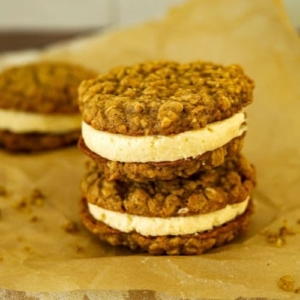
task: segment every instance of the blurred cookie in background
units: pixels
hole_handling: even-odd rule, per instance
[[[81,66],[73,64],[61,62],[37,62],[20,66],[16,66],[3,70],[0,74],[0,146],[12,152],[28,152],[49,150],[65,146],[76,143],[80,133],[81,127],[81,117],[79,113],[77,101],[78,101],[77,89],[82,80],[92,78],[97,75],[94,71],[86,69]]]

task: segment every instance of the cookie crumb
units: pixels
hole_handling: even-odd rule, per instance
[[[293,229],[286,226],[288,225],[283,225],[283,226],[279,228],[279,234],[280,236],[295,235],[296,233],[297,232]]]
[[[7,197],[8,195],[7,189],[3,186],[1,184],[0,189],[0,197]]]
[[[81,245],[76,245],[75,248],[76,253],[78,254],[82,254],[86,251],[84,251],[84,247],[80,246]]]
[[[300,219],[298,219],[297,222],[298,225],[300,225]]]
[[[34,251],[31,247],[27,246],[25,246],[24,245],[23,250],[29,253],[34,253]]]
[[[25,213],[31,213],[32,209],[32,206],[37,207],[42,207],[44,203],[45,196],[38,188],[34,188],[31,192],[29,196],[23,196],[14,206],[15,209]]]
[[[44,198],[45,200],[45,195],[37,188],[36,188],[31,191],[30,200],[31,204],[32,204],[39,207],[43,206]]]
[[[79,229],[77,223],[72,221],[70,221],[67,223],[62,227],[65,232],[69,234],[75,234],[79,232]]]
[[[22,236],[17,236],[16,238],[18,242],[20,242],[24,241],[24,237]]]
[[[14,208],[19,211],[26,213],[30,213],[31,211],[30,204],[29,206],[28,199],[26,197],[22,197],[18,202],[14,204]]]
[[[266,236],[266,241],[270,244],[274,245],[278,247],[282,247],[286,242],[286,237],[289,236],[295,235],[297,232],[291,228],[287,226],[286,222],[284,222],[284,224],[276,231],[265,230],[261,231],[261,234],[265,236]]]
[[[282,247],[285,243],[286,241],[285,236],[280,236],[278,233],[269,231],[270,230],[265,230],[261,232],[261,234],[267,237],[266,238],[267,243],[271,244],[278,247]]]
[[[32,215],[34,216],[30,216],[32,217],[28,220],[33,223],[34,223],[38,221],[39,221],[39,217],[35,216],[37,215]]]
[[[294,291],[294,293],[299,294],[300,294],[300,287],[297,287]]]
[[[278,285],[282,290],[291,292],[294,291],[295,282],[293,278],[289,275],[285,275],[281,277],[278,282]]]
[[[3,260],[3,257],[1,255],[0,257],[0,262],[4,261]]]

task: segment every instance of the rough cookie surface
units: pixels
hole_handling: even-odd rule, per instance
[[[78,112],[78,87],[82,80],[96,77],[97,73],[74,64],[59,62],[39,62],[21,66],[17,66],[9,68],[0,73],[0,108],[20,111],[41,113],[45,114],[50,113],[74,113]]]
[[[79,88],[79,106],[85,122],[94,128],[100,130],[134,136],[143,135],[168,135],[205,127],[209,123],[225,119],[242,110],[243,107],[251,103],[254,84],[244,73],[241,67],[237,65],[224,66],[200,61],[184,64],[168,61],[140,63],[131,67],[123,67],[115,68],[107,74],[99,76],[95,79],[83,81]]]
[[[247,230],[250,218],[253,211],[253,206],[251,201],[245,213],[224,225],[202,233],[174,236],[160,236],[156,237],[152,236],[144,236],[136,232],[124,233],[118,230],[112,228],[106,225],[102,222],[97,221],[89,214],[86,203],[86,199],[83,198],[81,202],[81,217],[84,225],[94,234],[98,236],[101,240],[105,241],[114,246],[126,246],[134,250],[138,249],[142,251],[146,251],[152,254],[159,255],[163,254],[174,255],[193,255],[200,254],[214,247],[220,246],[230,241],[243,232]]]
[[[221,166],[195,174],[188,178],[178,178],[169,181],[159,180],[142,183],[131,181],[107,181],[102,173],[94,162],[89,162],[87,173],[84,178],[81,185],[83,195],[88,202],[109,210],[142,216],[157,217],[185,216],[189,215],[202,214],[222,209],[228,204],[232,204],[241,202],[251,195],[252,190],[255,184],[255,174],[253,166],[244,158],[240,155],[228,158]]]
[[[11,152],[34,152],[39,151],[50,150],[74,144],[76,143],[80,134],[80,130],[70,132],[63,134],[51,134],[33,133],[19,134],[13,133],[9,131],[0,130],[0,146]]]
[[[197,172],[216,167],[222,164],[226,156],[231,156],[239,152],[242,148],[245,134],[234,139],[225,145],[213,151],[209,151],[195,158],[183,159],[172,162],[144,163],[126,163],[115,161],[111,161],[104,158],[89,150],[85,144],[83,139],[81,136],[78,143],[79,148],[88,156],[96,162],[100,171],[104,172],[105,177],[107,181],[118,180],[132,180],[140,182],[146,182],[150,180],[171,180],[177,177],[182,177],[186,178]]]

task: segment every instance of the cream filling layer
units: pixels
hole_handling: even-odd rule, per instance
[[[152,162],[173,161],[201,155],[208,151],[212,151],[224,145],[236,137],[240,136],[246,131],[245,118],[245,114],[240,112],[225,120],[212,123],[201,129],[188,131],[181,133],[168,136],[157,135],[149,136],[128,136],[120,134],[114,134],[97,130],[92,127],[83,121],[82,124],[82,135],[86,145],[93,152],[105,158],[113,161],[128,162]]]
[[[234,219],[245,212],[249,202],[249,197],[242,202],[226,206],[226,207],[220,210],[204,214],[189,216],[170,217],[168,218],[150,217],[138,216],[130,214],[116,212],[104,209],[92,204],[88,203],[88,208],[90,213],[96,220],[100,221],[113,228],[127,233],[130,232],[135,231],[145,236],[181,235],[188,234],[192,234],[206,231],[218,226],[220,226]]]
[[[65,115],[61,114],[54,114],[50,115],[26,112],[21,112],[17,111],[0,109],[0,130],[8,130],[15,133],[27,133],[31,132],[50,133],[62,133],[71,131],[76,130],[80,130],[82,118],[80,114]]]

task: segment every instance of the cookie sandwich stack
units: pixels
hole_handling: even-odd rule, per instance
[[[247,229],[252,209],[251,193],[255,183],[254,167],[240,154],[247,127],[245,114],[242,109],[252,102],[253,81],[247,77],[239,66],[235,65],[224,66],[200,61],[182,64],[168,61],[142,63],[129,67],[119,67],[95,79],[83,81],[79,88],[79,106],[83,117],[82,135],[79,141],[79,148],[90,158],[82,184],[81,218],[86,227],[101,239],[113,245],[121,245],[155,254],[200,254],[206,250],[226,243]]]
[[[78,100],[78,86],[82,80],[90,78],[96,77],[97,73],[74,64],[61,62],[46,62],[44,61],[7,68],[0,73],[0,147],[13,152],[25,151],[29,152],[47,150],[53,149],[76,143],[80,134],[81,126],[81,116],[78,109],[77,98]]]

